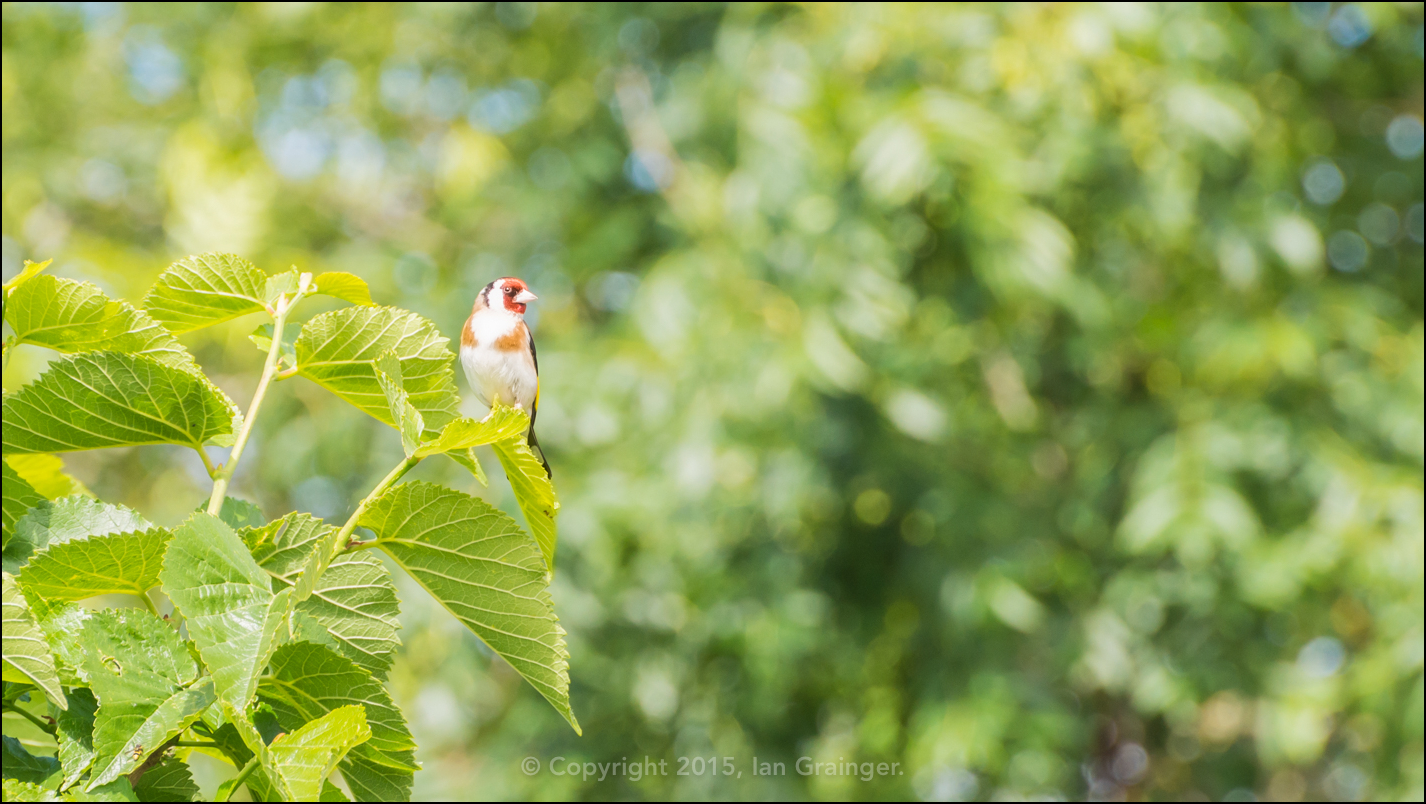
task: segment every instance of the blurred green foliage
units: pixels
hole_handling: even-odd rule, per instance
[[[417,797],[544,798],[1139,797],[1422,798],[1423,776],[1423,509],[1422,8],[1420,4],[899,6],[436,4],[112,5],[6,4],[3,23],[3,260],[6,279],[29,257],[136,301],[167,262],[192,252],[232,250],[267,268],[357,272],[381,302],[418,310],[455,335],[479,287],[501,275],[521,275],[541,297],[531,310],[543,371],[539,425],[563,502],[555,598],[570,640],[573,702],[587,733],[577,738],[519,677],[403,578],[403,649],[390,685],[421,745]],[[396,434],[311,385],[278,385],[235,489],[267,507],[340,519],[402,453]],[[172,525],[206,496],[206,476],[191,453],[149,448],[70,456],[70,468],[97,493]],[[246,402],[260,362],[246,319],[183,338],[233,399]],[[552,758],[601,762],[666,758],[668,775],[590,779],[549,773]],[[796,774],[796,758],[898,762],[905,773],[871,779]],[[733,757],[741,776],[678,775],[678,757]],[[7,388],[38,374],[44,357],[27,349],[6,369]],[[454,464],[427,461],[415,476],[471,487]],[[485,496],[516,513],[498,478]],[[788,772],[753,777],[753,756]]]

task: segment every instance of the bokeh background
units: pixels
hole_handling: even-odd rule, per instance
[[[207,250],[235,251],[267,269],[347,270],[365,277],[379,301],[422,312],[453,336],[483,284],[510,273],[529,281],[543,380],[539,425],[563,503],[554,597],[569,639],[579,739],[529,687],[403,576],[402,652],[390,684],[421,745],[417,798],[914,798],[1421,799],[1423,795],[1423,29],[1420,3],[950,5],[163,4],[32,3],[3,6],[3,265],[7,280],[29,258],[135,301],[172,259]],[[397,434],[300,379],[271,393],[235,488],[273,516],[294,508],[339,521],[401,455]],[[207,496],[206,476],[191,453],[148,447],[69,456],[68,465],[97,494],[173,524]],[[246,406],[261,362],[247,318],[184,338],[221,386]],[[603,780],[520,772],[521,758],[668,759],[670,776]],[[796,757],[900,762],[905,775],[870,780],[796,775]],[[434,458],[416,472],[517,510],[502,477],[484,491],[454,464]],[[733,757],[743,777],[675,775],[677,756]],[[8,388],[37,376],[49,355],[27,347],[6,370]],[[752,757],[787,763],[787,776],[751,777]],[[210,793],[224,770],[199,768]]]

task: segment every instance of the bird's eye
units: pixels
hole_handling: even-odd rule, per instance
[[[514,288],[507,287],[503,291],[508,295],[514,295],[515,293]]]

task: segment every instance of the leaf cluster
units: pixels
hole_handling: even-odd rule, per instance
[[[521,409],[497,408],[481,421],[460,417],[447,339],[419,314],[373,304],[364,281],[350,274],[267,273],[234,255],[207,254],[179,260],[162,274],[139,308],[110,298],[92,284],[46,275],[33,263],[4,288],[5,353],[28,343],[62,352],[38,380],[3,396],[3,704],[53,738],[51,752],[4,737],[6,800],[193,800],[199,793],[185,761],[194,750],[227,760],[238,772],[217,791],[223,801],[245,784],[255,800],[408,800],[417,765],[413,735],[383,685],[398,647],[398,602],[390,571],[371,550],[382,551],[518,671],[579,731],[569,700],[568,654],[548,590],[554,561],[556,499],[552,484],[523,442],[531,422]],[[399,431],[405,457],[339,527],[299,512],[268,520],[256,506],[225,494],[265,395],[272,383],[300,375]],[[175,527],[156,526],[135,511],[96,499],[63,471],[62,452],[160,444],[182,445],[198,451],[215,484],[208,504]],[[271,318],[251,338],[268,355],[251,405],[243,412],[207,378],[176,335],[254,313]],[[485,481],[474,447],[492,445],[509,477],[530,530],[478,498],[433,483],[397,483],[417,462],[447,454]],[[355,305],[314,316],[288,341],[283,332],[299,302],[318,293]],[[231,448],[223,464],[213,464],[208,447]],[[358,525],[376,534],[369,542],[352,539]]]

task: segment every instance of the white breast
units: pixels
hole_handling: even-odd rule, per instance
[[[509,335],[520,322],[518,317],[505,311],[484,310],[472,318],[470,324],[476,345],[472,347],[462,345],[460,352],[461,359],[470,387],[481,403],[488,407],[497,399],[507,405],[518,405],[529,411],[533,407],[538,387],[538,381],[532,359],[525,349],[503,351],[494,347],[499,338]]]

